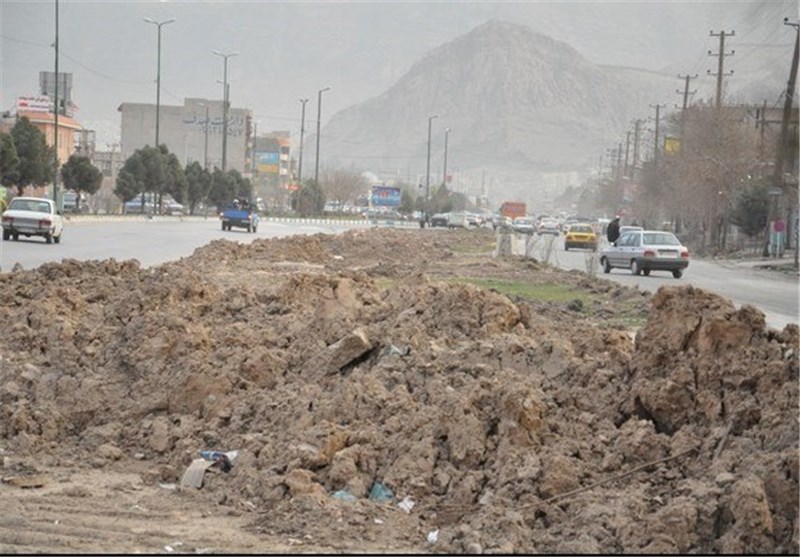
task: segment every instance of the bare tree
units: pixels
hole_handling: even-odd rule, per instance
[[[354,205],[356,199],[359,195],[367,192],[369,188],[367,180],[363,177],[362,173],[354,168],[346,169],[334,168],[332,169],[326,169],[323,173],[321,181],[323,190],[328,201],[335,203],[340,207],[349,204]]]
[[[710,107],[696,106],[688,109],[685,115],[685,126],[679,153],[663,157],[658,173],[652,173],[650,180],[656,185],[651,192],[650,204],[662,206],[667,212],[677,212],[688,226],[691,233],[699,238],[701,249],[710,248],[715,251],[725,249],[731,209],[738,194],[746,187],[748,180],[759,169],[758,138],[753,122],[747,120],[744,107],[724,107],[720,110]]]

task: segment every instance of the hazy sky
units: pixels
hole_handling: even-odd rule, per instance
[[[698,2],[419,2],[113,1],[59,1],[59,70],[73,74],[73,97],[79,108],[77,118],[85,127],[97,130],[98,149],[119,140],[120,115],[116,108],[123,102],[154,103],[157,62],[157,28],[142,19],[176,19],[163,27],[161,57],[162,105],[180,105],[186,97],[222,98],[223,60],[210,51],[239,52],[227,63],[232,106],[252,109],[259,131],[284,129],[299,135],[300,98],[307,98],[307,125],[316,119],[317,90],[330,86],[324,97],[322,125],[337,111],[382,93],[430,50],[468,32],[487,20],[498,19],[522,24],[569,44],[594,63],[628,66],[702,76],[696,83],[705,90],[714,85],[706,70],[716,71],[716,61],[707,51],[717,51],[719,40],[709,36],[709,31],[736,31],[727,45],[737,53],[725,62],[740,71],[733,79],[747,79],[746,67],[773,63],[788,67],[795,31],[781,23],[784,17],[797,21],[796,1]],[[38,71],[54,71],[55,0],[0,0],[0,109],[15,111],[17,96],[38,94]]]

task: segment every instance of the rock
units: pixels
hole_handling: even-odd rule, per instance
[[[113,445],[109,444],[103,444],[98,447],[96,451],[97,456],[109,460],[119,460],[123,456],[123,452],[117,447]]]
[[[334,373],[339,371],[344,367],[352,362],[362,356],[372,348],[371,344],[364,331],[358,328],[326,349],[329,351],[327,367],[329,373]]]
[[[715,478],[715,483],[721,487],[729,484],[734,482],[735,478],[734,474],[728,472],[724,472],[719,474]]]

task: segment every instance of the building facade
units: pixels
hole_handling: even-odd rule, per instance
[[[223,129],[223,101],[217,100],[187,98],[182,106],[161,105],[159,117],[159,143],[166,145],[170,152],[175,155],[184,167],[193,162],[198,162],[210,170],[222,167]],[[156,104],[124,103],[117,108],[121,114],[121,155],[123,162],[139,148],[155,145],[156,120]],[[226,170],[234,169],[249,177],[251,169],[252,114],[248,109],[228,108],[226,158]]]

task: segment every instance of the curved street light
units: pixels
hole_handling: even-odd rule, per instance
[[[428,126],[427,149],[426,177],[425,204],[425,219],[428,223],[430,218],[429,211],[429,193],[430,171],[430,162],[431,140],[431,134],[432,120],[437,118],[439,116],[435,114],[428,118]]]
[[[443,184],[446,188],[447,182],[447,168],[448,146],[448,137],[451,130],[448,126],[445,131],[444,152],[443,178]]]
[[[317,117],[316,140],[316,149],[315,172],[315,184],[318,188],[319,155],[320,133],[321,109],[322,93],[330,90],[330,87],[326,87],[318,91],[318,112]]]
[[[145,22],[153,24],[157,26],[158,30],[157,64],[157,81],[156,116],[155,139],[155,147],[158,148],[159,144],[160,114],[160,68],[161,46],[161,28],[165,25],[174,22],[174,17],[160,22],[148,17],[143,19]]]
[[[303,152],[304,134],[305,112],[306,104],[309,99],[299,99],[302,105],[301,120],[300,142],[299,149],[298,174],[297,181],[298,185],[302,185],[302,172]]]
[[[238,55],[238,52],[224,53],[216,50],[212,50],[212,53],[221,57],[224,59],[223,98],[223,127],[222,150],[222,157],[221,168],[224,173],[226,169],[227,141],[228,106],[229,102],[229,90],[227,80],[227,70],[228,58]]]

